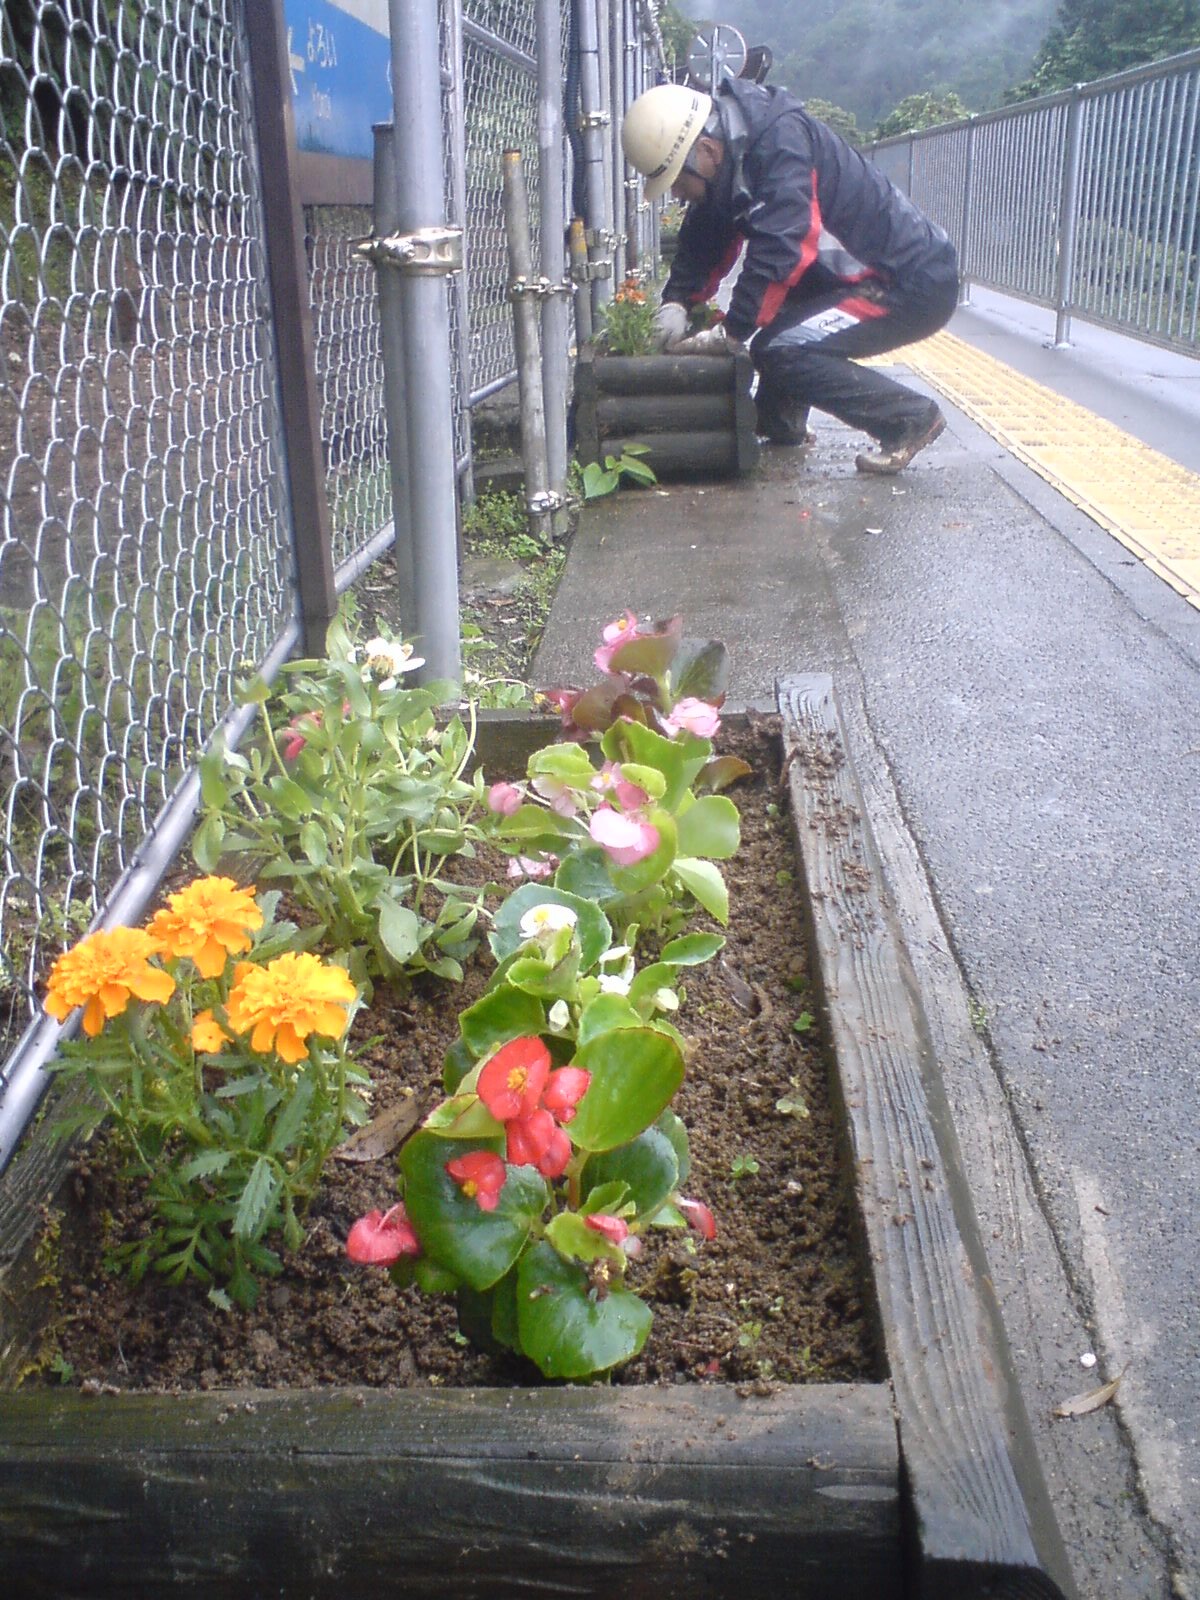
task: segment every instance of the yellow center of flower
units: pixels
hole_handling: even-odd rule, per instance
[[[511,1070],[506,1080],[508,1089],[517,1094],[523,1093],[525,1089],[527,1080],[527,1072],[525,1068],[518,1067]]]
[[[478,1184],[475,1180],[469,1179],[462,1184],[462,1193],[469,1198],[474,1198],[478,1192]]]

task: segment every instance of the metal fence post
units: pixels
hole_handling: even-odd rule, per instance
[[[580,55],[581,105],[581,133],[583,142],[590,305],[594,317],[611,296],[611,258],[607,253],[605,158],[603,132],[609,121],[609,113],[604,107],[601,92],[597,0],[575,0]]]
[[[454,276],[452,287],[456,309],[455,350],[458,380],[458,408],[462,421],[460,469],[460,486],[464,504],[472,503],[475,497],[472,431],[469,404],[473,383],[473,373],[470,343],[469,266],[469,242],[467,236],[466,105],[464,77],[463,0],[448,0],[446,7],[447,45],[451,61],[451,81],[448,92],[449,125],[450,221],[463,231],[461,270]]]
[[[1061,189],[1058,248],[1059,256],[1056,289],[1056,321],[1054,348],[1068,347],[1070,342],[1070,312],[1073,300],[1075,256],[1078,233],[1078,209],[1082,148],[1083,101],[1081,85],[1075,85],[1068,109],[1066,138]]]
[[[973,113],[968,120],[963,197],[962,227],[960,249],[960,284],[959,303],[965,305],[970,303],[970,277],[972,262],[972,238],[976,141],[976,118]]]
[[[446,227],[441,124],[441,82],[438,0],[389,0],[393,100],[398,172],[397,213],[400,236],[377,243],[384,258],[399,267],[410,456],[417,469],[408,475],[412,521],[415,613],[425,665],[421,678],[461,681],[456,530],[457,507],[447,274],[461,267],[461,231]]]
[[[539,248],[541,273],[550,286],[541,303],[542,359],[548,479],[551,492],[560,497],[565,494],[568,465],[567,431],[570,332],[569,291],[566,268],[566,228],[564,136],[562,109],[562,21],[559,0],[537,0],[539,195]],[[555,518],[556,532],[565,519],[560,512]]]
[[[246,7],[246,24],[263,201],[265,245],[272,325],[275,340],[284,459],[293,539],[298,610],[302,632],[302,648],[311,655],[324,656],[327,630],[336,608],[332,555],[332,523],[326,493],[311,303],[296,166],[293,108],[282,0]]]
[[[393,549],[402,631],[407,638],[417,632],[410,483],[412,475],[409,439],[400,284],[396,273],[380,269],[376,274],[387,441],[393,508],[394,542]],[[395,132],[392,124],[381,124],[374,127],[374,229],[376,238],[385,238],[398,231]]]
[[[554,506],[547,494],[548,482],[544,404],[541,386],[541,361],[538,332],[538,316],[533,300],[538,287],[533,274],[527,190],[520,150],[510,149],[502,152],[503,205],[510,277],[509,295],[513,308],[514,344],[518,368],[519,412],[526,508],[531,533],[545,539],[552,531],[551,516]]]

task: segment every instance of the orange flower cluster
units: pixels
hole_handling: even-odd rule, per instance
[[[627,277],[622,283],[615,295],[616,302],[635,305],[644,305],[646,301],[646,296],[640,280],[635,277]]]
[[[252,946],[251,933],[262,926],[263,916],[254,899],[254,888],[239,889],[230,878],[208,877],[194,881],[184,889],[168,897],[167,906],[156,913],[149,926],[149,932],[158,942],[163,953],[172,958],[190,958],[204,978],[216,978],[224,969],[228,956],[241,954]]]
[[[289,1065],[303,1059],[307,1053],[306,1037],[310,1034],[339,1038],[347,1026],[347,1007],[355,998],[357,990],[345,969],[325,965],[309,952],[289,952],[260,968],[248,963],[238,964],[226,1009],[230,1024],[239,1033],[251,1032],[251,1047],[257,1051],[273,1050]]]
[[[84,1007],[82,1023],[84,1033],[91,1038],[99,1034],[106,1020],[124,1012],[132,997],[161,1004],[168,1000],[175,990],[175,979],[161,969],[150,965],[150,958],[160,952],[158,942],[145,930],[120,927],[91,934],[57,959],[51,971],[44,1004],[47,1012],[61,1023],[77,1007]]]

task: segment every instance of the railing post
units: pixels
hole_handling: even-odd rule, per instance
[[[385,271],[399,272],[410,456],[418,469],[408,475],[413,535],[413,572],[415,613],[421,654],[426,658],[421,680],[446,679],[461,683],[456,527],[457,508],[447,273],[461,268],[461,231],[445,227],[438,0],[389,0],[394,126],[398,152],[397,218],[400,232],[392,251],[382,248],[389,241],[376,241]]]
[[[324,656],[327,630],[336,608],[332,555],[332,525],[326,492],[310,293],[297,174],[293,108],[282,0],[246,7],[247,35],[263,199],[266,262],[278,377],[284,461],[295,563],[295,577],[303,650],[310,655]]]
[[[977,132],[975,115],[970,115],[967,128],[967,148],[965,162],[961,240],[959,249],[960,263],[960,281],[959,304],[966,305],[970,303],[970,275],[972,263],[972,234],[976,141]]]
[[[537,0],[538,120],[539,162],[539,248],[541,272],[549,287],[541,305],[542,363],[548,479],[551,493],[561,498],[565,494],[568,465],[567,432],[570,324],[569,291],[566,266],[566,228],[564,140],[562,109],[562,27],[559,0]],[[554,518],[555,531],[565,531],[565,516],[560,511]]]
[[[915,133],[910,131],[908,137],[907,182],[907,194],[911,199],[913,194],[915,171]]]
[[[1068,347],[1070,342],[1070,310],[1073,302],[1074,272],[1078,231],[1078,209],[1082,154],[1082,129],[1084,104],[1082,96],[1082,85],[1074,85],[1068,110],[1060,204],[1059,233],[1059,255],[1056,291],[1056,321],[1054,348]]]

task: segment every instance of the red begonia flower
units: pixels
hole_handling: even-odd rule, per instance
[[[544,1043],[535,1036],[524,1036],[508,1042],[489,1060],[480,1073],[477,1086],[479,1098],[498,1121],[507,1122],[517,1117],[527,1116],[536,1109],[550,1068],[550,1055]]]
[[[346,1251],[351,1260],[361,1264],[389,1266],[404,1256],[414,1256],[420,1253],[419,1242],[401,1201],[384,1214],[375,1209],[356,1220],[349,1232],[346,1242]]]
[[[555,1179],[561,1176],[570,1161],[572,1149],[569,1139],[560,1129],[549,1111],[539,1108],[526,1117],[510,1121],[507,1125],[507,1156],[510,1163],[518,1165],[532,1165],[547,1179]]]
[[[716,1237],[716,1224],[712,1211],[701,1201],[681,1197],[677,1197],[677,1204],[691,1228],[703,1238],[710,1241]]]
[[[585,1225],[615,1245],[622,1245],[629,1233],[628,1225],[623,1219],[609,1214],[597,1213],[585,1215],[584,1219]]]
[[[507,1169],[501,1157],[493,1152],[484,1150],[472,1150],[446,1164],[446,1172],[458,1184],[465,1197],[474,1199],[482,1211],[491,1212],[497,1208],[500,1193],[507,1176]]]
[[[566,1067],[550,1072],[542,1092],[542,1104],[562,1125],[568,1123],[574,1115],[576,1106],[590,1085],[590,1074],[587,1070],[574,1067]]]

